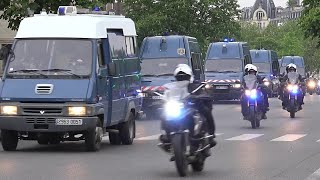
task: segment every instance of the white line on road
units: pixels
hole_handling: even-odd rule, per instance
[[[305,179],[306,180],[319,180],[320,178],[320,169],[317,170],[312,174]]]
[[[307,135],[305,134],[287,134],[286,135],[270,140],[273,141],[283,141],[288,142],[297,140]]]
[[[241,134],[243,135],[233,137],[228,139],[225,140],[241,141],[244,141],[256,138],[261,136],[265,134]]]

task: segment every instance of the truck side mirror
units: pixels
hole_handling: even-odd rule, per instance
[[[112,62],[108,64],[108,70],[109,76],[117,76],[116,71],[116,64],[113,62]]]
[[[99,67],[98,76],[99,78],[103,78],[107,77],[108,73],[108,69],[104,67],[100,68]]]

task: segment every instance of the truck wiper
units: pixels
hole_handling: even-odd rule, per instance
[[[163,73],[165,74],[160,74],[156,76],[173,76],[173,74],[171,73],[165,73],[167,74]]]
[[[219,71],[222,73],[237,73],[239,72],[233,71]]]
[[[57,68],[53,69],[48,69],[42,70],[40,71],[54,72],[62,72],[66,74],[72,75],[76,77],[81,78],[81,76],[74,73],[70,72],[72,70],[66,69],[60,69]]]
[[[8,72],[8,73],[12,74],[11,73],[19,72],[26,73],[30,73],[36,75],[40,75],[44,77],[48,78],[48,76],[39,72],[41,71],[38,69],[19,69],[21,70],[16,70]]]

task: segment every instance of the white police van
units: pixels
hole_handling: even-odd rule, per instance
[[[141,88],[140,73],[140,62],[138,58],[135,23],[130,19],[120,16],[99,14],[95,11],[88,14],[78,14],[75,6],[60,6],[57,14],[47,14],[46,12],[23,19],[20,25],[11,50],[1,48],[1,52],[8,52],[1,58],[7,62],[2,81],[2,89],[0,93],[0,126],[2,138],[2,146],[5,151],[11,151],[16,149],[19,140],[37,140],[39,144],[56,144],[62,141],[72,141],[85,140],[86,150],[95,151],[100,148],[103,136],[109,131],[109,139],[111,144],[132,144],[135,137],[135,120],[139,115],[142,103],[142,99],[139,93]]]

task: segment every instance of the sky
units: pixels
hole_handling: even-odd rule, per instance
[[[241,8],[244,7],[249,7],[253,6],[256,0],[238,0],[238,2]],[[275,4],[276,8],[278,6],[286,7],[286,2],[289,0],[273,0]]]

